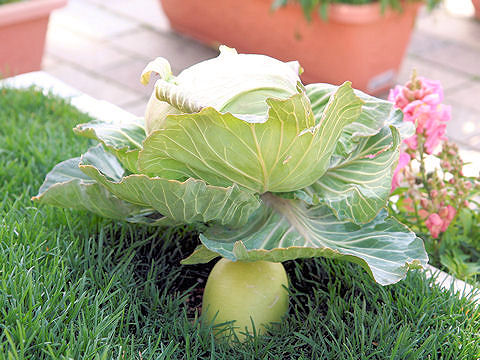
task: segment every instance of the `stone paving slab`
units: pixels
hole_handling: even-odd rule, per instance
[[[478,21],[473,18],[473,6],[472,10],[468,16],[464,15],[455,15],[450,12],[444,11],[434,11],[431,15],[424,11],[416,25],[416,31],[431,35],[441,39],[448,39],[457,43],[463,44],[480,50],[480,25]],[[469,4],[469,0],[454,0],[446,2],[453,4]]]
[[[98,39],[103,39],[120,34],[125,33],[136,28],[140,24],[125,17],[115,14],[110,11],[103,9],[96,4],[92,4],[84,0],[69,0],[67,6],[52,13],[51,18],[55,26],[66,28],[85,36]]]
[[[158,1],[146,0],[88,0],[90,3],[95,4],[102,8],[115,14],[120,15],[135,21],[147,27],[160,31],[167,32],[171,29],[167,18],[160,7]]]
[[[453,101],[452,102],[448,97],[445,102],[449,104],[452,108],[452,120],[447,125],[447,133],[448,137],[457,142],[461,147],[473,149],[480,151],[480,121],[479,112],[472,108]],[[477,162],[480,162],[477,158]]]
[[[49,56],[45,57],[47,61],[53,58],[59,61],[77,65],[89,71],[100,71],[113,64],[123,62],[131,59],[123,53],[104,44],[106,43],[81,35],[63,27],[60,31],[54,31],[58,27],[54,21],[50,27],[50,31],[48,31],[47,40],[46,51]]]
[[[435,50],[440,49],[451,42],[447,39],[430,34],[428,32],[418,31],[418,26],[412,34],[407,52],[409,54],[418,56],[425,55],[426,58],[430,52]]]
[[[401,84],[405,83],[411,78],[412,70],[415,69],[419,75],[432,79],[440,79],[445,92],[447,95],[451,91],[453,92],[457,89],[470,83],[471,77],[459,71],[434,64],[432,61],[428,60],[412,55],[404,59],[401,69],[397,78],[397,82]]]
[[[172,66],[172,71],[176,74],[188,67],[201,61],[218,56],[218,50],[207,47],[191,39],[173,32],[159,33],[150,29],[142,28],[120,37],[113,38],[110,42],[111,45],[123,52],[131,53],[133,55],[144,60],[145,64],[159,56],[167,58]]]
[[[459,71],[472,78],[480,78],[480,50],[472,47],[469,47],[463,44],[450,42],[449,44],[437,49],[433,50],[427,54],[422,54],[418,56],[450,69]],[[480,35],[479,40],[480,42]]]
[[[141,95],[116,83],[114,83],[103,77],[101,77],[94,73],[90,73],[78,68],[77,66],[64,63],[51,69],[46,69],[48,73],[75,87],[85,93],[91,96],[99,99],[108,101],[119,106],[130,103],[140,99]]]
[[[455,103],[461,104],[462,106],[471,108],[475,113],[476,115],[480,117],[480,82],[472,80],[470,83],[460,88],[449,96],[448,99]],[[479,60],[480,63],[480,57]]]
[[[101,74],[107,78],[124,86],[124,88],[135,92],[146,102],[150,96],[153,90],[155,80],[151,81],[147,86],[140,83],[140,75],[148,62],[147,60],[131,59],[110,67],[104,70]]]
[[[141,117],[152,88],[140,86],[138,79],[141,71],[149,60],[161,55],[171,61],[173,73],[177,73],[194,63],[216,56],[216,51],[193,40],[172,32],[157,0],[70,0],[68,6],[57,11],[52,15],[47,42],[47,51],[44,61],[44,69],[65,81],[98,98],[105,99],[124,107]],[[443,8],[430,13],[422,11],[417,21],[413,36],[397,80],[402,84],[408,79],[412,68],[416,68],[419,74],[442,82],[445,89],[445,102],[453,105],[452,119],[447,129],[449,136],[466,147],[480,149],[480,26],[480,22],[473,19],[473,8],[468,0],[444,0],[450,11]]]

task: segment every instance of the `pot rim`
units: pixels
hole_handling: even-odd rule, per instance
[[[55,9],[65,6],[68,0],[29,0],[25,1],[21,1],[2,5],[0,5],[0,27],[9,25],[20,22],[43,17],[51,13]]]

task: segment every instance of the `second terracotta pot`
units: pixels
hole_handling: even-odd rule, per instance
[[[480,19],[480,0],[472,0],[472,3],[474,7],[475,13],[475,17],[478,19]]]
[[[372,93],[380,93],[393,85],[408,43],[420,3],[405,3],[402,13],[388,10],[382,15],[379,3],[364,5],[335,4],[330,7],[327,21],[323,20],[315,13],[310,23],[306,20],[299,4],[291,4],[274,12],[271,11],[271,0],[161,0],[161,4],[173,28],[179,32],[186,34],[212,46],[223,44],[234,47],[240,52],[266,54],[284,61],[298,60],[305,70],[302,79],[305,83],[324,82],[339,84],[347,80],[352,81],[354,87]]]
[[[31,71],[40,70],[45,44],[45,39],[50,13],[55,9],[66,5],[67,0],[27,0],[8,4],[0,6],[0,77],[5,77]]]

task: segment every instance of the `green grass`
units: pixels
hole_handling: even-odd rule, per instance
[[[422,273],[411,273],[405,281],[389,287],[379,287],[356,265],[317,259],[290,261],[285,264],[293,285],[290,312],[285,322],[270,334],[231,347],[213,342],[209,326],[200,326],[198,314],[202,287],[212,265],[182,266],[177,262],[193,249],[197,241],[194,233],[185,228],[166,230],[138,226],[101,219],[88,213],[43,206],[38,208],[29,198],[35,194],[46,174],[56,163],[79,154],[88,147],[88,140],[75,137],[71,129],[75,124],[90,120],[61,100],[31,92],[0,89],[0,359],[461,359],[476,359],[480,357],[480,310],[464,299],[460,300],[429,284]]]

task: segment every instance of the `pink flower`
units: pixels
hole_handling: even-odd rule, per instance
[[[398,85],[391,89],[389,93],[388,100],[395,103],[395,107],[398,108],[403,109],[409,102],[409,100],[403,95],[402,91],[404,87],[400,85]]]
[[[445,104],[441,104],[436,107],[437,114],[439,115],[439,121],[446,122],[448,122],[451,118],[451,106],[443,105]]]
[[[435,105],[440,104],[443,100],[443,90],[439,81],[430,80],[423,77],[416,77],[414,81],[409,81],[403,86],[398,85],[394,88],[390,90],[388,100],[394,102],[397,108],[403,108],[409,103],[416,100],[421,100],[430,105]]]
[[[448,206],[441,209],[440,211],[444,209],[446,210],[445,212],[445,216],[442,216],[443,223],[441,229],[442,232],[445,232],[456,214],[456,211],[454,207],[450,205],[448,205]]]
[[[446,128],[446,124],[438,122],[431,118],[427,123],[425,134],[426,134],[425,146],[425,150],[428,154],[432,154],[441,141],[446,140],[445,134]]]
[[[429,215],[427,220],[426,220],[425,224],[429,230],[432,237],[437,238],[441,232],[445,232],[457,213],[454,207],[450,205],[440,208],[438,214],[434,213]]]
[[[429,230],[432,237],[437,239],[439,235],[442,228],[443,222],[439,215],[435,213],[429,215],[428,219],[426,220],[425,224]]]
[[[417,149],[418,143],[417,135],[410,136],[412,137],[407,138],[403,141],[407,146],[409,148],[412,150],[413,150]]]
[[[423,197],[420,201],[420,205],[421,205],[423,209],[428,209],[430,203],[429,200],[428,200],[424,198]]]
[[[423,209],[419,209],[418,212],[419,216],[421,219],[425,219],[429,216],[429,212],[427,210]]]
[[[446,207],[448,208],[448,212],[447,219],[450,221],[452,221],[454,218],[456,214],[456,210],[453,206],[449,205]]]
[[[442,207],[441,209],[440,207],[439,213],[438,211],[439,216],[443,219],[447,217],[448,213],[448,208],[446,207]]]
[[[423,96],[424,101],[433,105],[440,104],[443,100],[443,89],[439,81],[431,80],[427,79],[423,77],[419,77],[418,80],[420,81],[422,89],[424,90],[424,98]]]
[[[411,122],[416,125],[416,135],[422,135],[425,139],[425,144],[424,148],[427,153],[432,154],[441,141],[445,140],[446,122],[450,120],[451,116],[451,108],[442,104],[443,98],[443,91],[440,82],[431,80],[421,77],[415,77],[404,86],[397,86],[390,91],[388,100],[394,102],[396,107],[401,109],[404,114],[404,121]],[[404,140],[409,149],[416,150],[418,145],[418,137],[415,135]]]
[[[430,115],[431,107],[423,102],[419,100],[415,100],[405,106],[402,110],[404,114],[404,121],[413,122],[416,126],[416,133],[418,134],[423,133],[424,126]]]
[[[391,191],[392,191],[399,186],[400,178],[400,171],[406,167],[410,161],[410,157],[411,156],[406,153],[402,152],[403,153],[400,153],[398,164],[394,172],[392,180]]]

